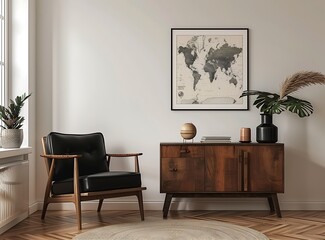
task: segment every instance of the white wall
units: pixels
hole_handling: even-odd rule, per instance
[[[97,131],[103,132],[106,138],[108,152],[127,152],[142,151],[141,165],[143,184],[148,188],[144,196],[146,208],[160,209],[164,195],[159,193],[159,143],[166,141],[182,141],[178,131],[184,122],[193,122],[198,130],[196,141],[203,135],[211,134],[230,135],[234,141],[238,140],[240,127],[252,127],[253,135],[260,120],[259,111],[252,106],[250,111],[193,111],[179,112],[170,110],[171,92],[171,51],[170,32],[173,27],[246,27],[250,29],[249,57],[250,89],[264,90],[278,92],[280,83],[286,76],[301,70],[311,70],[325,73],[324,59],[325,49],[325,37],[324,18],[325,2],[321,0],[306,1],[302,0],[245,0],[209,0],[122,0],[37,0],[37,139],[51,131],[58,131],[72,133],[83,133]],[[275,123],[279,128],[279,141],[284,142],[286,147],[285,194],[280,194],[280,201],[283,209],[325,209],[325,166],[324,129],[325,111],[322,105],[325,100],[325,86],[307,88],[299,92],[298,96],[313,103],[316,112],[308,119],[301,119],[290,113],[284,113],[275,117]],[[37,197],[42,202],[45,181],[45,168],[40,160],[37,167]],[[260,202],[235,200],[232,208],[250,208],[249,204],[241,204],[253,202],[258,204],[252,208],[266,207],[264,201]],[[221,199],[219,206],[209,203],[196,206],[200,208],[219,208],[223,203]],[[126,201],[135,201],[131,198]]]

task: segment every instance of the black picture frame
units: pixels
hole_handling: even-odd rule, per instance
[[[249,61],[249,28],[171,28],[171,110],[249,110],[249,103],[247,97],[239,98],[242,92],[249,89]]]

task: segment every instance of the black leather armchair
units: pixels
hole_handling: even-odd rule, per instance
[[[144,220],[144,216],[142,192],[146,188],[141,186],[141,175],[139,169],[138,157],[143,153],[123,154],[107,154],[105,148],[104,138],[101,133],[81,134],[67,134],[52,132],[46,137],[42,137],[42,143],[44,154],[40,156],[44,157],[47,169],[49,175],[45,192],[43,209],[41,218],[44,220],[48,204],[56,202],[73,202],[76,208],[78,225],[78,229],[82,229],[81,218],[81,201],[94,200],[99,198],[98,212],[100,211],[104,199],[107,198],[137,195],[140,210],[141,220]],[[110,171],[109,168],[111,157],[134,157],[135,161],[135,172],[119,171]]]

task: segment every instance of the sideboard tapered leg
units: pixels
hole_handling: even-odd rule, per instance
[[[274,206],[276,213],[279,218],[283,218],[282,217],[279,204],[277,194],[275,193],[276,194],[272,194],[272,198],[273,200]]]
[[[166,219],[167,219],[167,217],[170,206],[173,195],[174,194],[168,193],[167,193],[165,197],[165,199],[163,209],[163,218]]]

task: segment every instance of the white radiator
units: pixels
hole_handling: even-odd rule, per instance
[[[29,183],[28,170],[28,160],[19,160],[17,161],[11,161],[8,163],[0,164],[0,234],[19,222],[20,221],[28,216]]]

